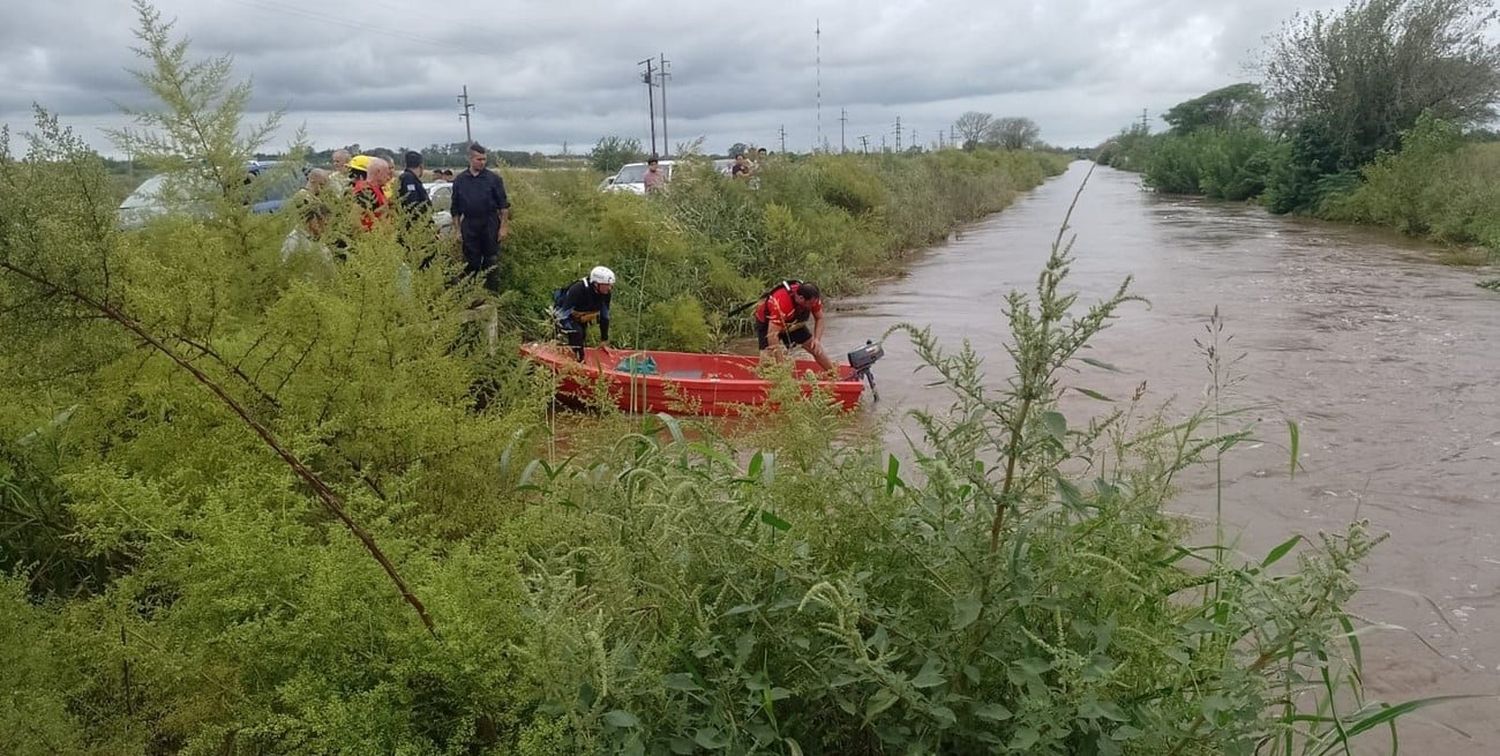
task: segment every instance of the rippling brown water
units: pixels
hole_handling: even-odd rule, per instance
[[[1265,444],[1236,452],[1225,464],[1225,515],[1245,552],[1262,553],[1291,534],[1338,529],[1356,515],[1393,534],[1368,563],[1362,584],[1424,594],[1438,606],[1402,593],[1367,590],[1352,608],[1366,618],[1410,628],[1442,652],[1436,656],[1408,633],[1384,632],[1364,639],[1369,693],[1385,700],[1454,693],[1500,694],[1500,296],[1475,287],[1475,270],[1443,266],[1434,248],[1377,231],[1271,216],[1256,207],[1160,197],[1141,191],[1134,175],[1098,168],[1074,211],[1075,261],[1069,282],[1085,303],[1107,296],[1127,274],[1152,306],[1133,306],[1097,340],[1090,355],[1118,366],[1124,374],[1089,371],[1068,380],[1113,396],[1126,396],[1144,379],[1157,401],[1176,396],[1184,409],[1201,401],[1208,374],[1194,343],[1217,306],[1234,341],[1229,351],[1245,353],[1236,390],[1241,402],[1270,402],[1276,409],[1263,412]],[[854,347],[900,321],[930,325],[953,347],[966,338],[991,359],[996,382],[1004,378],[1002,296],[1013,288],[1030,289],[1088,163],[1075,163],[1068,173],[918,260],[906,275],[834,310],[826,337],[832,352]],[[1492,699],[1430,709],[1402,725],[1403,753],[1500,754],[1500,701]],[[929,387],[908,344],[897,338],[878,367],[882,413],[945,405],[945,396]],[[1192,514],[1212,514],[1215,494],[1210,470],[1188,477],[1175,509]],[[1300,423],[1303,472],[1289,479],[1282,416]],[[1073,423],[1102,406],[1079,398],[1064,407]],[[1377,739],[1365,743],[1374,753],[1389,749]]]

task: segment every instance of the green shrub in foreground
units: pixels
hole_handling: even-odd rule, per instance
[[[1033,295],[1007,298],[1015,370],[1004,390],[990,390],[973,350],[945,353],[925,330],[903,330],[954,405],[917,418],[924,432],[911,463],[839,434],[838,413],[779,376],[780,416],[730,439],[662,417],[641,423],[604,412],[596,432],[559,424],[546,403],[553,387],[522,369],[511,334],[494,355],[472,343],[466,290],[450,291],[441,265],[425,270],[388,234],[366,235],[318,275],[278,264],[271,234],[244,234],[243,218],[166,222],[132,234],[115,230],[101,162],[74,136],[44,118],[24,159],[0,149],[0,480],[7,521],[0,535],[0,659],[9,686],[0,698],[0,751],[22,753],[689,753],[1262,753],[1319,752],[1402,712],[1360,698],[1355,622],[1338,609],[1355,588],[1350,572],[1374,543],[1361,526],[1313,541],[1290,540],[1259,562],[1240,564],[1222,542],[1193,547],[1183,522],[1163,512],[1176,473],[1247,438],[1229,410],[1169,422],[1135,403],[1092,420],[1068,419],[1056,410],[1068,366],[1129,299],[1126,289],[1086,310],[1064,291],[1068,249],[1055,244]],[[580,205],[615,242],[649,240],[630,198],[595,198]],[[669,297],[638,311],[667,329],[694,318],[698,300]],[[676,271],[707,260],[680,239],[647,250]],[[879,159],[870,165],[913,182],[932,165]],[[953,162],[981,177],[1013,155]],[[572,229],[561,217],[539,216],[529,234],[540,245],[542,228]],[[240,157],[221,144],[211,151],[233,166]],[[1271,574],[1296,549],[1297,569]]]

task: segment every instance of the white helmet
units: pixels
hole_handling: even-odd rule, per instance
[[[590,272],[588,277],[589,283],[612,285],[615,283],[615,274],[610,268],[603,266],[596,266]]]

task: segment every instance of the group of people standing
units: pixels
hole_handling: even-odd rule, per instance
[[[394,177],[392,162],[380,157],[339,150],[332,155],[333,170],[316,169],[310,172],[299,203],[303,229],[315,242],[331,242],[343,256],[349,237],[333,232],[328,195],[349,193],[359,210],[358,230],[368,232],[395,217],[402,242],[412,247],[421,234],[432,233],[432,202],[426,186],[423,155],[413,150],[404,154],[404,172]],[[473,142],[467,149],[468,168],[451,179],[451,215],[462,251],[465,276],[481,277],[486,290],[499,292],[498,263],[502,245],[509,234],[510,204],[502,177],[487,167],[487,149]],[[824,322],[820,290],[814,283],[785,280],[759,297],[753,316],[760,351],[778,357],[797,345],[806,350],[825,371],[834,367],[821,345]],[[609,351],[610,307],[616,275],[609,267],[595,266],[588,275],[556,290],[553,295],[553,318],[558,335],[568,343],[577,359],[583,360],[587,326],[598,324],[600,348]],[[735,166],[749,162],[741,154]],[[748,167],[735,175],[748,175]]]
[[[332,154],[332,170],[318,169],[309,172],[306,185],[295,200],[302,223],[299,230],[312,241],[331,245],[341,258],[348,246],[349,230],[334,222],[332,198],[348,193],[358,208],[357,231],[371,232],[380,224],[396,219],[401,240],[410,247],[420,244],[426,235],[439,233],[433,226],[433,206],[424,180],[426,173],[422,153],[411,150],[404,155],[404,172],[394,177],[392,163],[381,157],[338,150]],[[467,149],[468,169],[453,177],[450,213],[465,263],[464,276],[482,277],[485,288],[498,293],[498,265],[500,249],[509,232],[510,204],[502,177],[487,168],[487,150],[479,143],[471,143]]]

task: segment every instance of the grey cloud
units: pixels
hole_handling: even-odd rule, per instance
[[[885,134],[898,114],[926,142],[966,109],[1031,116],[1054,143],[1096,143],[1138,116],[1142,107],[1156,114],[1180,100],[1242,78],[1252,51],[1296,9],[1297,0],[1001,0],[940,0],[870,4],[844,0],[742,4],[678,1],[506,3],[454,0],[425,9],[392,0],[331,0],[318,6],[289,0],[161,0],[159,7],[193,42],[195,56],[234,55],[236,75],[254,79],[253,109],[287,108],[287,131],[304,122],[316,144],[420,145],[462,137],[455,96],[464,83],[478,105],[474,125],[497,147],[553,150],[565,140],[578,149],[611,132],[646,139],[645,94],[636,61],[662,51],[673,61],[668,100],[673,142],[704,134],[711,150],[742,140],[774,146],[785,124],[789,147],[809,149],[816,133],[813,23],[821,19],[823,134],[837,146],[839,108],[849,108],[848,134]],[[123,122],[115,103],[142,104],[145,96],[124,68],[141,64],[130,51],[135,16],[127,4],[97,0],[22,0],[0,34],[0,121],[24,128],[33,99],[76,121],[87,134]]]

